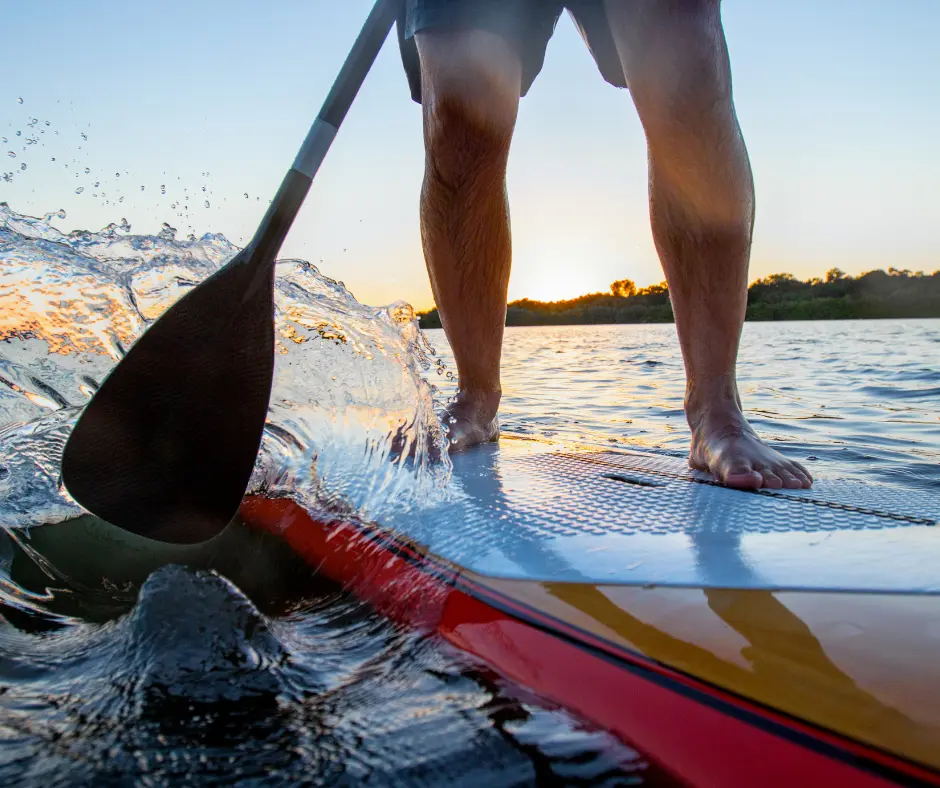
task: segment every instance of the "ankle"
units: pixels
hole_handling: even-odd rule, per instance
[[[497,386],[493,388],[483,388],[463,389],[459,390],[455,398],[454,407],[460,410],[492,417],[497,413],[501,398],[501,388]]]
[[[719,417],[726,418],[733,414],[740,414],[742,410],[736,383],[733,375],[711,375],[688,379],[685,398],[685,409],[688,422],[693,431],[712,418]]]

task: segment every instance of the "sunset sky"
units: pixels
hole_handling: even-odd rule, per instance
[[[243,0],[147,3],[88,0],[82,3],[3,3],[4,44],[0,51],[0,134],[3,138],[0,172],[14,172],[13,183],[0,182],[0,199],[24,214],[66,209],[60,229],[97,228],[127,217],[136,232],[155,233],[165,220],[184,233],[221,232],[236,243],[248,240],[328,90],[370,6],[370,0],[283,0],[265,5]],[[758,210],[751,279],[783,270],[805,279],[836,265],[851,274],[877,267],[940,269],[937,190],[940,183],[940,3],[935,0],[724,0],[723,15],[731,53],[737,108],[756,174]],[[548,50],[545,68],[522,104],[509,175],[515,250],[510,296],[555,299],[606,289],[612,280],[628,276],[642,286],[662,280],[647,221],[645,144],[628,92],[605,85],[568,17],[563,17]],[[417,205],[423,165],[420,108],[410,100],[396,42],[390,38],[348,117],[284,248],[284,256],[306,258],[349,286],[362,302],[380,304],[403,298],[424,309],[431,304],[419,239]]]

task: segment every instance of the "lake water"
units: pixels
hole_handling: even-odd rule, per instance
[[[940,492],[940,320],[888,320],[750,323],[744,327],[739,365],[739,387],[747,416],[758,432],[786,455],[803,463],[816,477],[872,480]],[[515,327],[506,329],[501,427],[511,433],[648,449],[686,456],[690,436],[683,412],[684,370],[673,324],[540,327]],[[442,329],[425,332],[450,368],[452,360]]]
[[[276,578],[261,570],[242,576],[240,588],[220,575],[167,566],[140,586],[105,581],[92,587],[24,547],[23,529],[41,530],[82,513],[58,481],[58,453],[80,408],[127,347],[165,307],[231,256],[234,248],[218,235],[178,241],[170,227],[158,236],[136,236],[116,225],[97,233],[58,234],[45,221],[19,216],[0,204],[0,493],[0,784],[8,785],[272,785],[664,785],[642,754],[509,686],[435,638],[397,627],[296,560],[284,556]],[[428,355],[406,306],[372,309],[301,261],[283,261],[278,288],[279,353],[270,423],[253,485],[293,493],[313,509],[341,500],[380,520],[383,507],[424,506],[446,491],[449,464],[418,452],[416,466],[402,468],[388,462],[393,436],[421,447],[442,440],[433,412],[454,387],[442,332],[427,332],[445,365]],[[742,355],[740,390],[757,430],[820,476],[866,478],[940,492],[940,321],[748,325]],[[503,429],[514,434],[684,453],[688,436],[681,410],[682,367],[672,326],[510,328],[506,336]]]

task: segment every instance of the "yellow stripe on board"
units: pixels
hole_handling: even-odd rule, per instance
[[[654,588],[496,579],[462,572],[476,582],[560,620],[682,672],[820,726],[924,764],[940,769],[940,599],[935,596],[721,589]]]

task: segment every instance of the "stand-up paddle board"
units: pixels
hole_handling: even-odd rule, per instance
[[[280,535],[310,563],[396,619],[429,628],[508,679],[616,734],[684,783],[697,786],[831,786],[940,785],[940,500],[925,493],[847,481],[817,481],[812,490],[741,492],[717,485],[679,459],[641,452],[559,448],[505,437],[499,446],[483,446],[454,456],[456,499],[425,513],[411,513],[379,523],[319,522],[290,499],[248,498],[241,508],[247,524]]]

